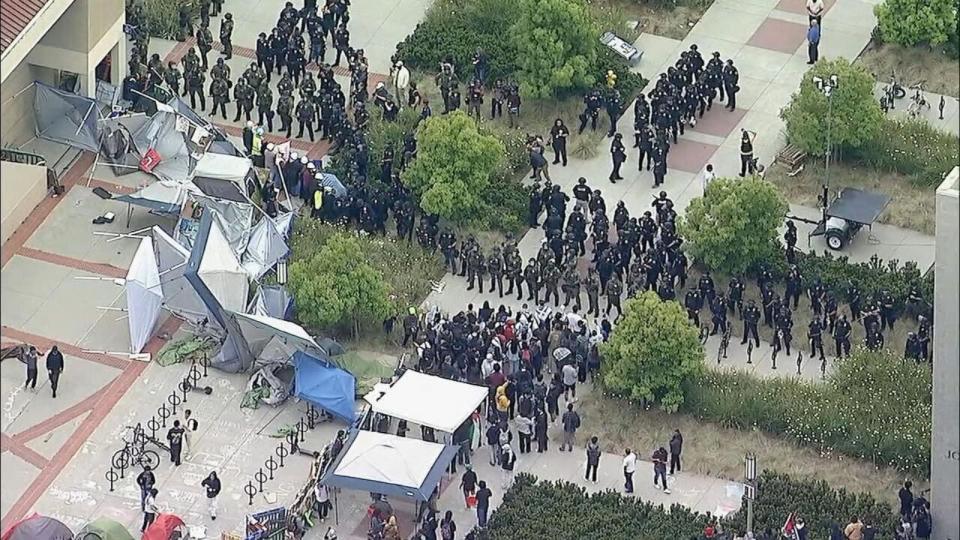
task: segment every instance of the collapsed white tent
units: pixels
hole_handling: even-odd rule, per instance
[[[212,152],[206,152],[196,163],[193,172],[194,177],[204,177],[231,181],[243,185],[245,179],[248,175],[253,165],[249,158],[219,154]]]
[[[191,259],[197,258],[196,274],[223,309],[230,312],[242,312],[246,308],[249,289],[249,282],[247,274],[237,257],[219,224],[219,220],[212,219],[206,235],[202,238],[198,236],[191,252]]]
[[[365,397],[374,412],[432,428],[443,432],[452,433],[487,399],[488,391],[485,387],[477,386],[421,373],[413,370],[408,370],[378,397],[373,392]]]
[[[141,239],[140,243],[126,277],[125,286],[131,347],[131,353],[139,353],[150,339],[159,318],[163,301],[159,271],[151,237],[146,237]]]
[[[420,501],[427,501],[441,479],[445,469],[458,451],[458,447],[434,443],[370,431],[355,430],[337,458],[320,480],[321,484],[330,487],[338,487],[394,496],[410,497]]]

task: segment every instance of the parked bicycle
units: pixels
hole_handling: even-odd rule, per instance
[[[134,426],[127,426],[124,434],[121,438],[125,445],[112,456],[111,463],[116,469],[125,469],[135,464],[139,465],[143,468],[148,466],[152,469],[156,469],[160,463],[160,458],[157,452],[146,448],[147,443],[152,443],[162,448],[166,446],[153,438],[147,436],[141,424]]]
[[[882,109],[885,113],[891,110],[895,109],[895,100],[904,98],[906,96],[906,92],[897,79],[895,72],[892,72],[889,81],[883,90],[883,93],[880,99],[880,104]]]
[[[910,90],[914,92],[907,110],[909,118],[915,118],[921,115],[924,110],[928,111],[932,108],[923,91],[923,83],[926,81],[921,81],[910,87]]]

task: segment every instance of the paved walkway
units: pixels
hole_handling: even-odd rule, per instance
[[[925,98],[930,105],[930,109],[922,108],[919,117],[925,120],[931,125],[941,130],[956,135],[960,134],[960,103],[957,98],[950,96],[943,96],[939,94],[924,92]],[[907,88],[907,96],[902,99],[895,100],[895,109],[888,111],[887,115],[892,118],[905,119],[909,117],[908,111],[913,93]],[[875,84],[874,93],[878,100],[884,95],[884,89],[888,83],[879,81]],[[943,119],[940,118],[939,104],[942,97],[944,102]]]

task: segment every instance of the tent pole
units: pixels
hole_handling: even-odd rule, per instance
[[[93,102],[88,109],[88,110],[83,119],[79,125],[77,131],[75,132],[75,136],[79,134],[82,129],[82,128],[97,102]]]
[[[128,228],[129,229],[133,211],[132,204],[128,203],[127,215],[126,224],[126,228]]]
[[[89,188],[92,180],[93,174],[96,168],[99,163],[100,154],[101,153],[97,152],[95,157],[95,161],[93,165],[90,170],[90,171],[86,185]]]
[[[335,487],[334,491],[335,507],[335,524],[339,526],[339,514],[338,493],[339,489]]]
[[[25,92],[32,88],[36,85],[36,81],[34,81],[12,96],[0,104],[0,106],[4,106],[11,101],[15,99]]]
[[[153,227],[148,227],[129,233],[112,233],[108,232],[98,231],[93,232],[94,235],[107,236],[113,237],[110,239],[106,242],[111,242],[123,238],[135,238],[140,239],[148,237],[146,236],[139,236],[143,233],[148,231]]]

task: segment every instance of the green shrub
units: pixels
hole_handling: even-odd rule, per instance
[[[503,144],[496,137],[478,132],[476,122],[462,111],[456,111],[447,115],[431,117],[422,123],[417,132],[417,157],[401,176],[402,181],[419,197],[421,208],[426,212],[462,224],[477,220],[483,197],[490,190],[492,175],[502,163],[504,152]]]
[[[319,250],[308,256],[293,260],[289,270],[289,288],[295,300],[298,318],[311,327],[328,329],[335,328],[351,328],[354,338],[358,336],[361,326],[381,321],[396,310],[388,284],[384,281],[384,273],[376,269],[364,257],[360,242],[352,234],[338,232],[329,237]]]
[[[877,295],[884,289],[890,291],[897,309],[903,308],[912,286],[916,286],[926,302],[932,306],[934,278],[933,272],[922,274],[915,262],[909,261],[902,265],[896,260],[884,262],[876,258],[868,262],[851,263],[846,256],[836,257],[828,252],[822,255],[798,254],[798,267],[807,285],[819,277],[826,289],[834,293],[838,300],[846,299],[846,290],[851,283],[859,290],[864,299]],[[773,270],[779,277],[786,274],[786,265],[783,264]]]
[[[605,389],[615,395],[639,402],[645,406],[649,403],[657,403],[668,412],[674,412],[684,400],[683,382],[702,371],[704,355],[697,328],[689,323],[685,310],[675,301],[663,302],[655,292],[647,291],[626,301],[623,316],[609,341],[601,345],[602,369],[601,379]]]
[[[872,168],[908,175],[917,187],[930,188],[938,186],[949,172],[960,162],[960,139],[955,135],[936,129],[924,120],[909,120],[901,121],[886,119],[879,135],[852,152],[848,158],[861,161]]]
[[[148,0],[141,3],[148,28],[149,35],[165,39],[177,39],[179,32],[179,11],[182,4],[190,2],[188,0]]]
[[[884,0],[884,2],[875,6],[874,10],[880,31],[885,41],[896,43],[906,46],[912,46],[923,43],[935,45],[947,42],[951,32],[955,32],[957,24],[957,11],[960,6],[956,0]]]
[[[865,68],[858,64],[852,64],[842,57],[832,60],[821,60],[805,73],[799,92],[794,94],[789,105],[781,111],[781,116],[785,121],[788,141],[806,152],[816,155],[825,155],[827,148],[827,134],[829,130],[831,148],[857,148],[880,135],[883,116],[873,92],[875,80]],[[812,78],[819,77],[826,80],[834,75],[838,76],[839,86],[833,92],[831,105],[825,95],[817,88]]]
[[[475,226],[483,230],[492,230],[512,233],[516,235],[523,232],[527,224],[527,219],[529,196],[529,189],[512,177],[500,177],[487,191],[481,202],[481,206]]]
[[[758,492],[754,507],[754,531],[762,531],[768,527],[776,531],[780,530],[787,516],[793,511],[803,517],[811,539],[828,539],[831,525],[835,523],[843,527],[854,516],[859,516],[865,524],[870,524],[880,533],[877,538],[891,538],[890,532],[898,525],[897,517],[890,506],[866,494],[850,493],[843,489],[835,490],[822,480],[796,479],[786,475],[764,470],[758,481]],[[723,521],[728,529],[746,530],[746,501],[739,511]]]
[[[472,58],[477,48],[481,48],[488,55],[489,79],[508,78],[516,69],[516,50],[509,39],[505,39],[506,32],[517,18],[519,11],[517,2],[501,0],[438,0],[428,10],[424,18],[410,35],[397,45],[397,57],[410,67],[429,73],[437,73],[442,60],[448,56],[452,58],[462,83],[472,78]]]
[[[745,372],[708,370],[684,385],[685,400],[680,410],[702,419],[739,429],[758,428],[771,433],[782,435],[823,452],[837,452],[924,475],[929,475],[931,422],[931,371],[928,366],[904,361],[898,353],[858,350],[848,359],[840,360],[825,384],[812,384],[788,378],[762,379]]]
[[[703,197],[693,198],[679,224],[680,233],[688,242],[689,252],[710,269],[729,274],[740,274],[764,261],[776,259],[774,255],[779,226],[783,223],[788,207],[787,202],[774,185],[756,176],[743,179],[718,179],[712,182]]]
[[[539,481],[531,475],[522,473],[517,476],[511,489],[505,493],[503,501],[490,517],[487,528],[480,531],[479,540],[540,540],[547,538],[554,540],[648,540],[685,539],[700,533],[708,520],[705,516],[694,512],[679,504],[672,505],[668,512],[663,507],[611,491],[589,494],[581,487],[565,481]]]
[[[626,540],[685,540],[689,538],[700,538],[709,518],[680,504],[674,504],[667,508],[608,490],[591,494],[581,487],[566,481],[546,481],[520,472],[511,488],[504,494],[503,501],[490,517],[487,528],[479,531],[478,540]],[[829,528],[832,523],[846,524],[852,516],[858,516],[882,533],[877,538],[887,538],[897,522],[891,507],[866,495],[860,495],[833,489],[823,481],[812,481],[764,471],[758,480],[757,497],[754,504],[754,531],[762,531],[767,528],[779,531],[788,515],[795,511],[803,516],[812,540],[823,540],[829,537]],[[746,530],[746,504],[744,500],[741,510],[721,520],[722,527],[732,533]]]
[[[429,293],[431,289],[430,281],[440,279],[444,273],[441,255],[424,250],[415,242],[397,241],[392,234],[387,238],[379,236],[359,236],[355,239],[359,244],[363,260],[383,276],[397,305],[402,307],[418,305]],[[354,233],[352,231],[311,219],[304,219],[295,220],[294,231],[291,242],[292,264],[310,259],[326,245],[330,238],[339,233]]]

